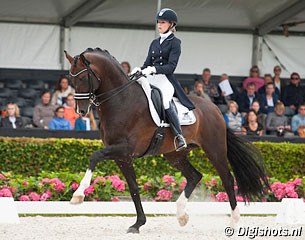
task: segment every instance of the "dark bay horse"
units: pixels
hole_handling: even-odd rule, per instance
[[[141,87],[138,83],[130,81],[123,71],[118,61],[105,50],[97,49],[89,49],[73,58],[66,52],[66,57],[71,64],[70,73],[75,89],[76,109],[83,117],[87,114],[92,104],[96,105],[99,113],[101,135],[105,148],[95,152],[91,155],[88,168],[85,175],[71,200],[72,204],[82,203],[85,197],[84,191],[90,184],[92,173],[98,163],[107,160],[114,160],[119,167],[126,179],[136,209],[137,217],[135,224],[129,227],[128,232],[138,233],[140,226],[144,225],[146,221],[139,194],[133,163],[133,158],[142,156],[148,148],[157,127],[150,116],[147,100]],[[232,225],[239,220],[239,212],[237,206],[234,189],[234,180],[229,168],[228,161],[235,176],[239,192],[246,200],[263,197],[264,187],[269,185],[263,168],[260,163],[261,156],[258,150],[252,145],[244,142],[238,137],[228,130],[221,113],[215,105],[209,101],[198,97],[190,97],[196,108],[194,112],[197,120],[193,125],[181,127],[188,144],[187,149],[179,152],[175,151],[173,134],[169,128],[165,130],[165,138],[160,151],[169,162],[187,178],[187,184],[177,201],[177,215],[180,225],[185,225],[189,219],[185,211],[186,203],[194,189],[201,179],[203,175],[195,169],[187,159],[187,155],[191,149],[198,147],[202,148],[211,162],[218,172],[229,198],[232,211],[231,218]]]

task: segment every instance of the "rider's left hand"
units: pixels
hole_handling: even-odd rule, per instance
[[[156,73],[156,68],[151,66],[148,66],[148,67],[142,70],[142,74],[146,76],[148,76],[148,75]]]

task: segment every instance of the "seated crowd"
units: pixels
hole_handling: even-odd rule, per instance
[[[75,111],[74,88],[69,83],[69,79],[65,76],[61,76],[53,94],[48,90],[43,90],[40,96],[40,103],[37,103],[34,108],[32,117],[32,121],[27,123],[20,115],[20,111],[18,106],[16,103],[12,102],[7,103],[6,107],[1,114],[0,128],[18,128],[31,127],[54,130],[96,130],[96,122],[92,111],[85,117],[80,117]]]
[[[290,136],[297,135],[302,137],[305,136],[305,88],[300,84],[301,80],[299,74],[295,72],[291,74],[289,83],[286,87],[285,81],[281,77],[281,66],[274,66],[274,77],[270,74],[266,74],[261,79],[258,66],[253,66],[250,70],[250,76],[243,81],[240,90],[230,83],[229,75],[225,74],[221,75],[218,85],[210,81],[211,77],[211,71],[207,68],[203,69],[202,79],[196,81],[193,90],[189,92],[189,96],[196,96],[204,98],[212,102],[218,106],[223,115],[227,126],[237,134],[243,134],[260,136],[265,135]]]
[[[227,126],[237,134],[257,135],[258,136],[267,135],[288,136],[297,135],[301,136],[305,135],[305,88],[300,85],[300,78],[299,74],[295,72],[290,75],[290,83],[286,86],[285,82],[281,77],[281,66],[274,66],[274,75],[266,74],[261,79],[258,66],[253,66],[250,70],[249,76],[242,82],[242,86],[239,88],[231,84],[228,74],[221,74],[218,85],[211,81],[211,72],[209,68],[205,68],[202,73],[202,79],[196,81],[193,89],[189,93],[190,96],[195,96],[204,98],[212,102],[218,106],[223,115]],[[5,128],[15,128],[32,127],[45,129],[64,130],[97,130],[97,125],[92,111],[85,117],[80,117],[75,111],[74,89],[69,83],[69,79],[65,76],[61,76],[53,93],[49,90],[42,91],[40,98],[40,102],[35,105],[32,117],[30,124],[26,123],[20,115],[20,111],[18,105],[13,102],[9,102],[1,115],[0,127]],[[127,62],[122,62],[121,64],[126,74],[130,76],[130,64]]]

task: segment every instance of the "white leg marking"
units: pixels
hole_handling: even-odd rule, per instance
[[[187,213],[185,211],[186,204],[188,200],[189,199],[185,197],[185,192],[183,191],[179,197],[176,202],[177,210],[177,218],[180,225],[181,226],[185,226],[187,223],[189,219],[189,217]]]
[[[85,195],[84,193],[85,189],[89,187],[90,185],[91,179],[93,174],[92,174],[91,170],[87,169],[87,170],[84,177],[80,183],[79,187],[78,188],[73,194],[73,196],[70,202],[72,204],[79,204],[83,202],[84,200]]]
[[[235,209],[231,211],[231,220],[230,225],[232,228],[236,228],[238,222],[240,218],[240,215],[238,207],[237,208],[237,205]]]

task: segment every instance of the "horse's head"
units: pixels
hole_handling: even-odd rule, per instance
[[[83,53],[74,57],[74,58],[65,50],[66,59],[67,58],[71,65],[70,72],[70,76],[75,88],[75,95],[74,97],[76,101],[76,112],[82,116],[86,116],[89,112],[92,104],[97,105],[95,101],[96,97],[96,92],[99,87],[100,83],[100,79],[92,69],[90,66],[90,62],[86,58]]]

